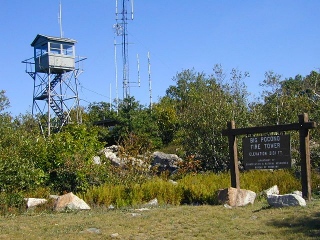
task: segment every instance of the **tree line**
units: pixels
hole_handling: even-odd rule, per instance
[[[299,75],[284,79],[280,75],[270,71],[265,73],[265,79],[260,83],[263,91],[259,97],[249,101],[250,95],[244,81],[250,74],[233,68],[229,74],[223,70],[222,66],[217,64],[209,74],[191,69],[180,71],[173,79],[173,84],[167,88],[166,94],[150,107],[141,105],[134,97],[129,97],[112,106],[106,102],[95,102],[81,108],[83,121],[81,125],[71,124],[64,127],[61,132],[52,134],[49,138],[42,136],[35,118],[29,114],[22,114],[17,117],[12,117],[7,111],[10,103],[3,89],[0,94],[0,191],[15,192],[46,186],[58,192],[67,191],[84,191],[91,185],[98,185],[110,179],[110,169],[107,164],[98,166],[94,165],[92,159],[103,147],[114,144],[122,146],[128,154],[137,155],[156,150],[177,154],[189,163],[188,167],[194,170],[220,172],[227,171],[229,164],[227,138],[222,136],[222,130],[226,128],[227,122],[232,120],[236,122],[237,127],[246,127],[282,124],[296,122],[299,114],[306,112],[313,121],[320,122],[320,102],[319,87],[320,73],[312,71],[306,76]],[[311,134],[311,159],[313,167],[318,167],[320,159],[319,137],[320,133],[317,127]],[[295,162],[299,162],[298,146],[299,142],[297,133],[291,132],[292,155]],[[117,124],[112,128],[94,125],[96,121],[108,119],[116,120]],[[241,150],[241,138],[238,145]],[[241,165],[241,151],[240,152],[240,167]]]

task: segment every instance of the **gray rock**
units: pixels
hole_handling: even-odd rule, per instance
[[[292,194],[295,194],[301,197],[302,197],[302,192],[297,190],[295,191],[293,191]]]
[[[42,204],[46,203],[47,201],[46,199],[38,198],[25,198],[27,208],[30,208],[35,207]]]
[[[267,196],[267,200],[269,205],[275,207],[279,207],[296,206],[306,206],[306,201],[300,196],[296,194],[290,194],[280,195],[272,194],[274,195],[269,195]]]
[[[177,185],[179,183],[170,179],[169,182],[173,184],[173,185]]]
[[[133,217],[141,216],[143,214],[137,213],[131,213],[130,215]]]
[[[148,206],[158,206],[158,202],[157,198],[151,200],[145,205]]]
[[[101,158],[98,156],[94,156],[93,159],[94,164],[99,165],[101,164]]]
[[[56,195],[49,195],[49,199],[53,199],[55,200],[60,196]]]
[[[157,167],[157,168],[159,172],[168,171],[171,173],[177,170],[178,168],[178,164],[183,160],[174,154],[168,154],[161,152],[154,152],[153,155],[153,159],[151,163],[152,168],[153,167]]]
[[[270,195],[275,194],[279,194],[279,189],[277,185],[275,185],[270,188],[264,191],[267,196]]]
[[[87,233],[101,234],[101,233],[100,229],[96,228],[89,228],[84,231],[79,232],[81,233],[84,233],[89,232]]]
[[[118,238],[119,237],[119,233],[114,233],[109,236],[112,238]]]

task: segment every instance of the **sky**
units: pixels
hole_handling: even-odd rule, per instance
[[[128,22],[130,81],[138,81],[136,54],[139,54],[141,88],[132,83],[129,93],[143,105],[149,105],[149,78],[152,83],[152,101],[156,103],[170,85],[175,85],[173,79],[176,74],[187,69],[193,69],[197,72],[212,74],[214,64],[221,64],[227,74],[234,68],[251,75],[244,81],[252,99],[261,96],[262,89],[259,85],[264,79],[265,72],[270,71],[282,75],[282,79],[294,77],[298,74],[305,76],[320,67],[320,32],[319,21],[320,0],[205,0],[199,1],[183,0],[134,0],[134,20]],[[115,0],[62,0],[62,26],[64,37],[76,40],[76,55],[87,57],[84,63],[84,71],[79,78],[79,87],[80,104],[84,106],[94,102],[109,102],[116,97],[114,40],[116,35],[113,26],[116,22],[115,9]],[[25,71],[25,66],[22,61],[33,56],[33,49],[30,44],[38,34],[60,37],[60,30],[58,22],[59,0],[0,0],[1,57],[0,62],[0,90],[5,90],[11,106],[8,110],[13,116],[32,112],[33,80]],[[122,99],[122,80],[119,72],[118,77],[118,97]],[[117,46],[118,72],[121,71],[121,49]],[[151,77],[148,76],[148,51],[150,55]]]

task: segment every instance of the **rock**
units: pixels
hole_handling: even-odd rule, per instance
[[[270,195],[275,194],[279,194],[279,190],[277,185],[274,185],[274,186],[264,191],[267,196]]]
[[[134,209],[137,211],[141,211],[139,212],[145,211],[149,211],[151,209],[147,208],[141,208],[139,209]]]
[[[101,163],[101,158],[98,156],[94,156],[93,159],[93,163],[97,165],[100,165]]]
[[[173,185],[177,185],[179,183],[170,179],[169,182],[173,184]]]
[[[96,228],[89,228],[84,231],[79,232],[81,233],[84,233],[89,232],[87,233],[101,234],[101,233],[100,229]]]
[[[157,168],[159,172],[168,171],[171,173],[177,170],[178,168],[178,164],[183,160],[174,154],[168,154],[161,152],[154,152],[153,155],[153,159],[151,163],[151,167],[157,167]]]
[[[148,206],[158,206],[158,202],[157,198],[151,200],[145,205]]]
[[[137,213],[131,213],[131,216],[134,217],[141,216],[143,214]]]
[[[112,165],[119,167],[125,167],[130,164],[131,165],[135,165],[146,170],[157,168],[159,174],[160,173],[166,171],[170,173],[175,172],[178,168],[179,163],[183,160],[174,154],[168,154],[161,152],[154,152],[151,157],[152,159],[150,165],[147,160],[150,158],[149,154],[146,156],[137,156],[137,158],[123,154],[120,158],[119,153],[119,146],[113,145],[114,146],[107,147],[100,151],[97,156],[93,158],[93,162],[97,164],[101,164],[101,158],[98,156],[104,155],[104,157],[110,161]]]
[[[27,208],[31,208],[45,203],[48,201],[46,199],[38,198],[25,198]]]
[[[114,233],[109,236],[112,238],[117,238],[119,235],[119,233]]]
[[[81,199],[75,195],[71,192],[69,193],[68,193],[58,197],[55,202],[54,206],[54,210],[59,211],[68,210],[66,209],[73,210],[90,210],[91,208]]]
[[[224,204],[224,207],[229,209],[233,208],[229,205],[227,204]]]
[[[104,155],[106,159],[109,159],[112,165],[113,164],[115,166],[120,166],[124,165],[124,161],[120,158],[118,156],[118,147],[117,145],[114,145],[107,147],[100,151],[99,154],[100,155]]]
[[[60,196],[56,195],[49,195],[49,199],[53,199],[55,200]]]
[[[218,201],[222,203],[222,204],[226,204],[232,207],[246,206],[250,203],[253,204],[256,197],[256,193],[252,191],[243,189],[239,189],[230,187],[230,188],[219,190],[218,195]]]
[[[267,200],[269,205],[275,207],[279,207],[296,206],[306,206],[306,201],[300,196],[296,194],[290,194],[280,195],[272,194],[274,195],[269,195],[267,196]]]
[[[301,197],[302,197],[302,192],[300,191],[296,191],[298,190],[294,191],[293,190],[292,194],[295,194]]]

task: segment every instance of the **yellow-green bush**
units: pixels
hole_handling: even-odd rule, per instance
[[[178,184],[174,184],[166,180],[156,177],[150,179],[142,183],[133,183],[130,185],[123,185],[107,184],[89,189],[83,196],[86,201],[93,206],[108,206],[112,204],[117,207],[130,206],[138,206],[144,204],[156,197],[160,205],[167,204],[179,205],[180,204],[217,204],[217,194],[218,190],[230,187],[230,173],[224,173],[218,174],[210,173],[192,174],[187,175],[178,181]],[[253,191],[259,193],[277,184],[281,194],[289,193],[295,190],[301,190],[301,186],[300,179],[296,178],[292,170],[278,170],[276,171],[249,171],[240,174],[240,187],[244,189],[248,189]],[[314,181],[313,186],[316,191],[319,191],[320,178],[319,174],[313,173],[312,177]]]
[[[141,190],[143,193],[144,199],[142,200],[147,201],[148,201],[152,199],[157,198],[160,204],[168,204],[179,205],[181,201],[182,197],[182,189],[180,185],[174,185],[173,183],[163,180],[159,178],[155,178],[154,180],[148,181],[141,185]]]
[[[277,170],[273,171],[257,170],[248,171],[240,174],[240,187],[246,189],[250,189],[250,190],[258,193],[271,187],[277,185],[281,194],[289,193],[295,190],[301,190],[301,184],[299,179],[295,177],[293,172],[290,170]]]
[[[191,203],[208,204],[215,204],[217,201],[216,196],[218,189],[225,188],[229,186],[230,179],[230,175],[225,173],[221,174],[208,173],[206,174],[188,175],[183,178],[179,182],[179,184],[182,185],[183,191],[183,196],[182,203],[193,204]]]

